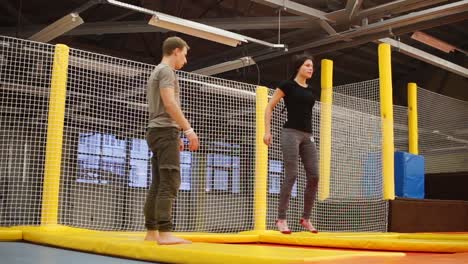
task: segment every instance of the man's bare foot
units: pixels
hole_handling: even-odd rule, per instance
[[[183,244],[189,244],[193,243],[191,241],[176,237],[170,232],[159,232],[159,236],[157,240],[157,243],[160,245],[164,245]]]
[[[145,241],[157,241],[159,237],[158,232],[157,230],[148,230],[145,237]]]

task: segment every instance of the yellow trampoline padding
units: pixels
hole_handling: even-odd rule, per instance
[[[71,229],[67,231],[63,229],[50,230],[46,227],[24,230],[24,240],[44,244],[96,253],[143,260],[176,263],[251,263],[259,264],[282,263],[302,263],[306,261],[314,261],[345,258],[370,256],[403,257],[405,253],[385,252],[349,251],[344,250],[326,249],[300,248],[277,246],[207,243],[198,242],[188,245],[159,246],[152,242],[143,242],[143,233],[124,233]],[[188,238],[188,234],[183,236]]]
[[[466,242],[464,243],[468,243],[468,233],[451,233],[453,234],[447,233],[411,233],[405,234],[407,233],[403,233],[398,235],[400,239],[414,239],[435,240],[461,240]]]
[[[411,234],[389,233],[331,233],[323,232],[318,234],[314,234],[306,232],[300,232],[289,235],[284,235],[274,231],[269,231],[260,235],[260,242],[265,243],[271,243],[292,245],[311,246],[340,248],[374,250],[403,251],[433,252],[444,253],[455,253],[468,252],[468,235],[464,234]]]
[[[23,239],[23,233],[22,231],[18,229],[6,228],[0,228],[0,241],[18,241]]]
[[[50,225],[46,226],[31,227],[33,226],[17,227],[27,234],[31,232],[59,232],[62,234],[80,234],[80,235],[84,234],[90,237],[101,239],[106,239],[110,237],[121,240],[135,240],[139,241],[143,240],[145,233],[143,232],[129,232],[107,231],[101,231],[77,228],[58,225]],[[259,239],[259,234],[255,232],[245,232],[237,234],[235,233],[199,233],[193,232],[189,233],[177,232],[177,236],[179,236],[190,240],[194,242],[219,243],[257,243]]]

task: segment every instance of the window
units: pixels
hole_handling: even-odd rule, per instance
[[[134,187],[148,187],[148,177],[151,173],[149,162],[150,154],[146,140],[142,139],[133,138],[131,141],[130,160],[130,173],[129,186]]]
[[[212,144],[210,148],[211,153],[207,155],[207,167],[206,190],[207,192],[216,191],[236,193],[240,193],[240,157],[235,154],[239,153],[240,146],[238,145],[217,142]]]
[[[77,182],[105,184],[116,177],[125,177],[126,140],[117,139],[114,135],[94,133],[81,133],[79,138],[78,155],[78,175]]]
[[[150,159],[151,155],[146,140],[138,138],[124,139],[118,139],[115,135],[96,133],[81,133],[79,137],[78,150],[78,177],[77,182],[85,183],[106,184],[116,177],[122,177],[123,180],[127,180],[127,172],[128,174],[128,183],[130,187],[139,187],[144,188],[148,187],[151,181],[151,165]],[[181,157],[181,190],[190,190],[191,180],[191,175],[192,153],[188,151],[184,151],[180,153]],[[126,171],[127,162],[129,162],[129,172]],[[185,138],[185,143],[189,143]]]
[[[180,190],[184,190],[189,191],[191,188],[191,171],[192,153],[188,151],[183,151],[179,154],[181,155],[180,159],[181,165],[181,181]]]
[[[269,193],[272,194],[278,194],[280,193],[281,185],[281,179],[283,175],[283,163],[282,161],[274,160],[269,160],[269,165],[268,169],[269,173]],[[296,182],[293,186],[291,196],[292,194],[292,198],[297,196],[297,180]]]

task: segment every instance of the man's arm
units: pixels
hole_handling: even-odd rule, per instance
[[[198,149],[199,145],[199,141],[198,137],[191,127],[189,122],[185,117],[177,103],[174,96],[174,89],[168,88],[164,88],[160,90],[161,97],[167,112],[171,117],[171,118],[175,120],[177,124],[181,127],[189,141],[189,150],[194,151]]]
[[[185,131],[191,128],[191,126],[187,119],[185,117],[181,109],[176,102],[174,90],[173,88],[161,88],[160,90],[160,94],[165,108],[167,112],[176,123],[181,127],[183,131]]]
[[[166,111],[170,116],[181,128],[184,132],[189,141],[189,150],[193,151],[197,150],[199,146],[199,141],[198,137],[191,127],[190,123],[188,121],[185,117],[180,107],[177,102],[175,97],[175,93],[173,85],[176,80],[173,72],[168,69],[163,69],[160,75],[159,83],[160,91],[160,95]]]

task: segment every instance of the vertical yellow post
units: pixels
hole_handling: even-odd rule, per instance
[[[409,153],[416,155],[420,154],[419,153],[418,146],[418,120],[417,97],[417,87],[416,83],[408,83],[407,90],[408,88],[408,127],[409,149]]]
[[[63,134],[65,109],[67,77],[69,53],[69,49],[66,45],[58,44],[55,48],[49,103],[47,138],[45,164],[45,172],[43,186],[41,221],[41,225],[48,225],[57,224],[58,220],[59,190],[62,152]]]
[[[330,193],[330,182],[331,160],[331,145],[332,115],[333,89],[333,61],[325,59],[321,61],[321,110],[320,133],[320,156],[319,171],[320,175],[319,186],[319,200],[324,200],[328,198]]]
[[[260,231],[266,230],[267,204],[267,186],[268,164],[268,147],[263,143],[263,139],[265,131],[265,110],[268,103],[268,88],[264,87],[257,87],[256,94],[256,151],[255,180],[255,202],[254,206],[255,214],[255,230]]]
[[[379,70],[380,84],[380,101],[382,124],[382,145],[383,189],[383,199],[392,200],[395,198],[394,182],[394,139],[393,116],[393,99],[392,84],[391,61],[391,48],[389,44],[383,43],[385,44],[379,44],[378,49]]]

